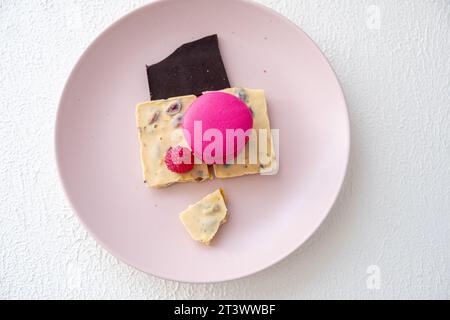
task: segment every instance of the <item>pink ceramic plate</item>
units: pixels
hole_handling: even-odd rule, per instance
[[[335,75],[319,49],[299,28],[278,14],[260,5],[240,0],[158,1],[135,11],[116,23],[101,35],[82,56],[71,75],[62,96],[56,126],[56,148],[59,170],[66,193],[82,222],[98,242],[123,261],[141,270],[163,278],[189,282],[215,282],[239,278],[259,271],[281,260],[301,245],[318,227],[327,215],[337,196],[345,175],[349,151],[349,123],[344,97]],[[214,33],[219,35],[221,50],[231,83],[236,86],[265,89],[269,104],[272,127],[280,129],[280,170],[277,176],[254,176],[195,184],[181,184],[160,190],[149,190],[144,185],[141,172],[135,115],[135,104],[149,99],[145,66],[163,59],[181,44]],[[228,199],[230,218],[210,248],[193,242],[179,221],[178,213],[218,187],[224,187]]]

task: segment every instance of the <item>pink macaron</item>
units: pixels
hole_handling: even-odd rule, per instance
[[[233,159],[242,151],[249,139],[253,125],[253,118],[252,113],[248,106],[241,100],[233,95],[221,92],[211,92],[198,97],[192,104],[186,113],[183,122],[184,135],[192,150],[196,157],[208,164],[221,163],[225,163],[228,159]]]

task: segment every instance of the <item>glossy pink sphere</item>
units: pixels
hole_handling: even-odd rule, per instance
[[[249,139],[250,130],[253,126],[253,118],[251,110],[243,101],[231,94],[220,92],[211,92],[201,96],[194,101],[184,116],[183,125],[184,133],[187,141],[196,157],[209,164],[216,163],[222,163],[231,157],[235,157],[242,151]]]

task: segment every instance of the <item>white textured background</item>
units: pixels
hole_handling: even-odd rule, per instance
[[[299,24],[321,47],[337,72],[347,97],[352,124],[352,154],[348,177],[338,202],[321,228],[304,246],[281,263],[263,272],[241,280],[214,285],[190,285],[165,281],[141,273],[119,262],[96,244],[80,225],[61,190],[54,161],[53,134],[58,101],[66,79],[80,54],[99,33],[118,18],[147,1],[129,0],[52,0],[0,0],[0,298],[307,298],[450,298],[450,1],[336,0],[259,0]],[[381,271],[381,290],[369,290],[366,285],[367,267],[377,264]]]

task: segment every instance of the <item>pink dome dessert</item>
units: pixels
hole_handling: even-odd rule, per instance
[[[224,163],[227,159],[234,158],[242,151],[249,139],[250,130],[253,126],[253,120],[252,113],[248,106],[238,98],[230,94],[221,92],[211,92],[201,96],[194,101],[184,116],[183,125],[185,137],[196,157],[208,164],[219,163]]]

